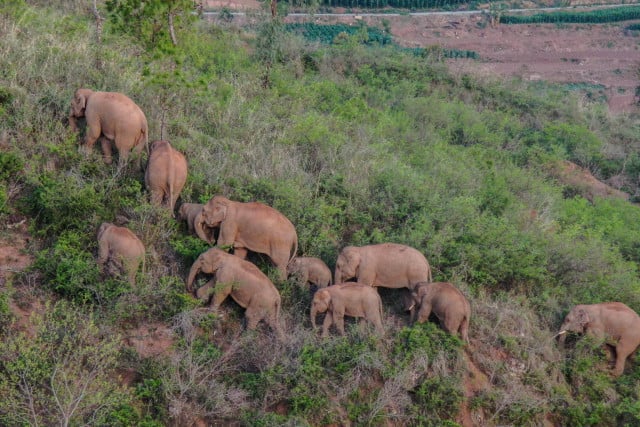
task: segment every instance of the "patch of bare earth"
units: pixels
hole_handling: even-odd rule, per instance
[[[624,29],[630,22],[610,24],[568,24],[562,25],[548,24],[492,25],[488,17],[481,15],[468,16],[400,17],[391,21],[391,30],[398,44],[412,47],[441,46],[445,48],[476,51],[480,57],[480,61],[460,60],[449,60],[451,69],[488,76],[516,76],[525,80],[543,80],[562,83],[585,83],[591,85],[603,85],[610,109],[615,112],[629,111],[635,108],[635,89],[638,84],[637,71],[640,64],[640,37]]]

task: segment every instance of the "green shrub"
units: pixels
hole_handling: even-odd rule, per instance
[[[76,231],[65,231],[55,242],[52,247],[39,252],[33,265],[34,269],[42,273],[44,281],[50,288],[64,297],[79,303],[89,303],[109,301],[128,288],[128,284],[115,280],[104,282],[100,280],[101,274],[95,256],[86,249],[93,247],[94,243],[87,240],[87,236]]]
[[[0,341],[0,392],[3,397],[0,401],[0,422],[4,425],[36,424],[49,425],[60,423],[72,425],[90,423],[104,424],[112,412],[132,402],[130,392],[111,380],[116,366],[120,337],[101,329],[95,319],[64,302],[46,306],[43,315],[34,314],[33,333],[28,336],[25,332],[8,335]],[[31,401],[31,405],[23,404]]]

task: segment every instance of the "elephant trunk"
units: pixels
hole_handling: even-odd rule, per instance
[[[567,334],[567,330],[563,329],[557,334],[558,338],[558,341],[561,347],[564,347]]]
[[[336,267],[334,275],[334,283],[338,284],[341,283],[342,283],[342,273],[340,268],[338,267]]]
[[[317,308],[314,306],[312,306],[310,314],[312,327],[314,329],[316,328],[316,324]]]
[[[196,261],[192,266],[190,270],[188,278],[186,284],[186,291],[193,294],[194,293],[193,282],[194,282],[197,275],[200,271],[201,270],[199,261]]]
[[[78,129],[77,124],[77,119],[73,112],[73,110],[71,110],[68,120],[69,120],[69,126],[72,132],[77,132]]]
[[[198,237],[206,242],[210,244],[213,243],[213,239],[209,236],[205,230],[206,223],[203,217],[201,212],[194,218],[194,229]]]

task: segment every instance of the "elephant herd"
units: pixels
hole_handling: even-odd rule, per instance
[[[379,334],[384,334],[382,301],[375,287],[405,288],[411,291],[404,308],[410,312],[410,321],[426,322],[433,312],[446,332],[459,335],[467,344],[471,308],[468,300],[460,290],[449,282],[433,282],[431,268],[424,255],[412,247],[396,243],[386,243],[345,247],[338,255],[333,276],[325,263],[316,257],[297,257],[298,237],[293,223],[278,210],[258,202],[239,202],[217,195],[204,204],[183,202],[178,210],[178,219],[186,222],[188,230],[206,242],[216,245],[200,255],[191,267],[186,282],[186,290],[216,308],[229,296],[245,310],[246,329],[255,329],[261,320],[269,325],[279,337],[283,336],[279,319],[281,307],[280,293],[268,276],[246,258],[249,251],[266,255],[277,268],[280,281],[293,274],[302,285],[309,284],[318,289],[313,296],[310,310],[311,324],[315,328],[317,315],[325,312],[322,335],[326,337],[332,324],[344,335],[344,316],[361,318],[371,323]],[[133,101],[123,94],[78,89],[72,99],[69,120],[71,130],[77,130],[77,119],[85,117],[87,128],[83,144],[86,152],[100,139],[105,163],[111,163],[111,142],[115,144],[119,157],[118,168],[127,162],[129,152],[133,151],[139,168],[142,148],[148,145],[148,128],[145,115]],[[562,345],[568,332],[586,333],[602,339],[615,349],[615,376],[622,374],[626,358],[640,345],[640,317],[622,302],[575,306],[566,317],[558,335]],[[178,197],[187,179],[187,159],[166,141],[154,141],[151,145],[145,175],[145,184],[153,204],[166,207],[173,213]],[[104,222],[100,227],[97,236],[99,247],[98,262],[108,274],[123,274],[134,286],[136,272],[144,260],[145,248],[139,238],[127,228]],[[196,289],[194,285],[199,274],[210,276],[206,284]]]

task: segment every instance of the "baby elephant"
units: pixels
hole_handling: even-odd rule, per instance
[[[176,202],[186,182],[187,176],[187,162],[185,156],[171,146],[168,141],[155,141],[151,144],[148,165],[145,174],[145,183],[147,188],[151,194],[151,202],[156,205],[162,205],[168,207],[172,213]]]
[[[308,284],[314,285],[318,288],[324,288],[332,284],[332,272],[321,259],[314,257],[296,257],[288,264],[287,269],[288,275],[297,275],[299,279],[299,283],[304,286]]]
[[[348,282],[334,285],[318,290],[315,294],[313,299],[310,313],[312,326],[316,328],[316,317],[318,313],[326,313],[323,325],[322,337],[326,337],[331,326],[334,322],[341,336],[345,334],[344,323],[344,316],[361,317],[372,323],[380,335],[384,334],[382,322],[382,302],[376,289],[370,286],[354,282]]]
[[[131,285],[135,285],[135,279],[136,273],[141,262],[144,262],[145,248],[140,239],[126,227],[121,227],[106,222],[101,224],[97,236],[99,246],[98,263],[110,273],[117,272],[116,274],[126,274]]]
[[[411,313],[411,321],[414,321],[416,307],[417,309],[417,323],[427,322],[432,311],[437,316],[444,330],[451,334],[459,333],[462,339],[469,344],[468,331],[471,312],[470,304],[465,296],[453,284],[446,282],[440,282],[428,283],[424,282],[418,284],[412,293],[414,304],[408,309]]]
[[[189,233],[195,233],[195,220],[202,210],[203,204],[199,203],[182,203],[178,211],[178,215],[177,216],[179,220],[186,221]]]

